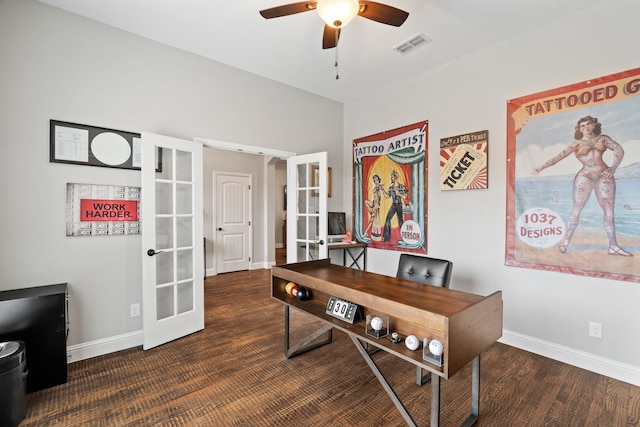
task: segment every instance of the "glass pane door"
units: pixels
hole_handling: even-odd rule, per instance
[[[287,263],[327,258],[327,214],[326,210],[327,196],[327,160],[326,152],[291,157],[288,160],[287,172],[288,178],[287,187],[294,191],[288,191],[287,232]]]
[[[197,143],[151,134],[143,133],[143,162],[142,223],[143,246],[145,253],[143,269],[143,313],[145,340],[144,349],[150,348],[204,328],[203,265],[203,247],[195,242],[202,242],[202,146]]]
[[[163,166],[156,174],[156,251],[158,252],[156,262],[156,290],[157,294],[156,319],[160,320],[181,314],[194,309],[194,288],[193,199],[194,188],[193,177],[193,154],[179,150],[164,148],[156,152],[157,162]]]

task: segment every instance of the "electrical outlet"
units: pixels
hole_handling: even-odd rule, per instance
[[[138,303],[134,304],[131,304],[130,309],[130,317],[139,317],[140,315],[140,304]]]
[[[589,336],[595,338],[602,339],[602,325],[603,324],[591,321],[589,323]]]

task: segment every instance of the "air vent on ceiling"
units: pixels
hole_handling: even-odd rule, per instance
[[[405,55],[410,52],[417,48],[426,44],[433,41],[423,34],[418,33],[402,43],[392,49],[403,55]]]

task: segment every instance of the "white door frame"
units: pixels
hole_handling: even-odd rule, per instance
[[[286,159],[296,155],[296,152],[285,151],[255,146],[240,144],[200,137],[194,137],[193,140],[208,148],[220,149],[245,153],[263,155],[265,158],[265,179],[263,183],[263,192],[268,195],[273,191],[274,183],[268,181],[274,179],[274,174],[267,173],[268,166],[274,167],[269,158]],[[274,213],[275,215],[275,206],[273,203],[274,197],[267,197],[266,202],[266,211],[263,238],[264,245],[263,249],[265,254],[269,254],[271,250],[275,247],[275,236],[273,232],[275,224]],[[271,234],[273,236],[270,241]]]

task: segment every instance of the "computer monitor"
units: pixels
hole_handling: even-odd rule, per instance
[[[345,236],[346,232],[346,216],[345,212],[328,212],[328,220],[327,235],[329,242],[335,241],[339,241]]]

